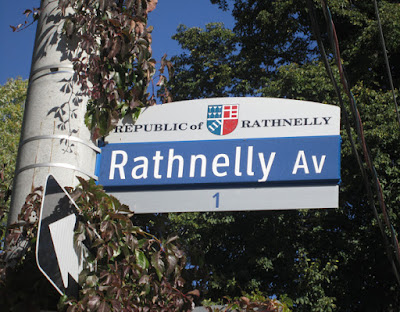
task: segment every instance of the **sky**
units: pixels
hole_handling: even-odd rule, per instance
[[[183,24],[189,27],[199,27],[203,28],[207,23],[214,22],[223,22],[226,27],[232,28],[234,22],[229,12],[224,12],[215,5],[212,5],[209,0],[159,0],[157,7],[154,11],[149,14],[149,20],[148,24],[154,26],[152,47],[153,51],[153,56],[158,62],[165,53],[170,57],[180,53],[179,44],[170,38],[176,33],[178,25]],[[4,1],[0,15],[0,33],[2,40],[0,47],[0,85],[5,84],[8,78],[16,78],[19,76],[25,79],[29,78],[36,28],[36,23],[25,30],[18,32],[13,32],[9,25],[17,26],[20,23],[24,23],[25,19],[23,13],[26,9],[39,6],[40,0],[14,0],[12,1]]]

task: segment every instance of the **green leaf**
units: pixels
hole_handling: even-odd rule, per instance
[[[157,275],[159,280],[161,280],[165,271],[165,266],[163,261],[161,258],[161,251],[158,251],[153,254],[151,258],[151,263],[152,265],[156,270]]]
[[[145,270],[147,270],[149,267],[149,262],[145,255],[143,251],[137,250],[135,250],[136,262],[139,267]]]

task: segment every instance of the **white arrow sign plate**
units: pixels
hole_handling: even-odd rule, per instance
[[[70,296],[77,296],[79,288],[78,283],[78,277],[83,265],[83,247],[79,248],[75,248],[74,243],[74,230],[76,222],[76,218],[77,206],[66,191],[59,185],[53,176],[49,175],[47,181],[41,209],[36,250],[36,260],[40,270],[52,284],[60,294],[66,294]]]

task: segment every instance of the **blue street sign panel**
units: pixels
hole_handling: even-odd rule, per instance
[[[99,181],[104,187],[122,187],[174,185],[233,184],[257,183],[261,185],[277,183],[281,184],[316,183],[323,183],[338,184],[340,179],[340,136],[311,136],[309,137],[269,138],[191,141],[128,143],[120,143],[108,144],[102,148]]]

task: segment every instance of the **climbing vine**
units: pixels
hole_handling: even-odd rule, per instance
[[[180,273],[185,268],[186,259],[184,254],[177,244],[177,237],[172,237],[162,240],[134,225],[130,218],[132,213],[115,198],[106,194],[93,180],[87,181],[79,177],[81,185],[75,189],[67,189],[79,207],[75,238],[76,244],[84,244],[89,252],[86,261],[88,269],[83,271],[79,277],[80,293],[78,298],[63,297],[59,304],[59,310],[76,311],[150,311],[191,311],[193,296],[198,296],[198,291],[183,292],[184,281]],[[2,311],[12,311],[23,303],[30,310],[35,311],[40,308],[53,309],[58,296],[50,284],[39,271],[35,264],[35,248],[43,188],[37,188],[28,196],[16,223],[9,226],[6,247],[0,254],[0,307]],[[33,286],[22,282],[33,277]],[[46,296],[37,296],[41,289],[46,289]]]
[[[129,115],[136,119],[142,107],[150,106],[156,104],[156,94],[150,94],[148,90],[156,71],[156,62],[152,57],[152,52],[151,48],[153,27],[147,25],[148,15],[157,5],[158,0],[88,0],[84,1],[72,0],[59,0],[58,5],[65,18],[64,29],[66,36],[78,43],[77,54],[72,60],[77,77],[77,81],[83,90],[87,91],[90,99],[87,108],[85,119],[87,125],[92,132],[94,139],[105,135],[115,126],[119,119]],[[164,67],[171,69],[171,63],[164,58],[161,62],[159,87],[165,79]],[[164,101],[171,101],[170,94],[162,97]]]

